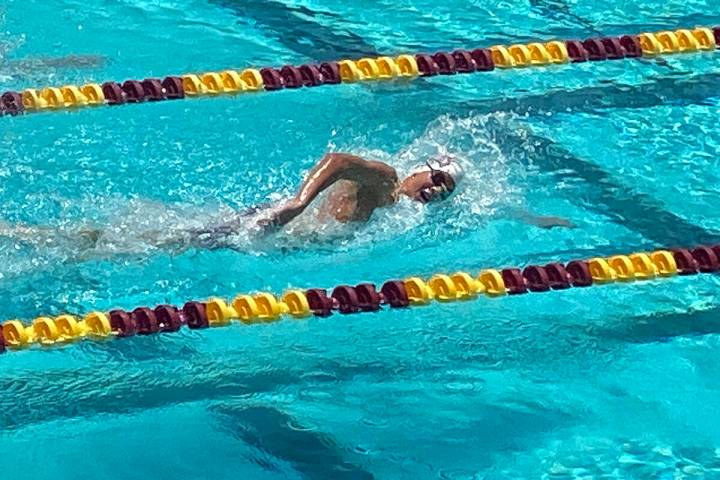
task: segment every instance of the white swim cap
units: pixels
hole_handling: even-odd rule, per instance
[[[439,171],[443,171],[451,176],[457,189],[457,186],[464,176],[464,170],[454,155],[443,154],[434,157],[426,163],[415,168],[412,172],[412,174],[424,172]]]

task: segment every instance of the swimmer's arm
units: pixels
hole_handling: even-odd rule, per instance
[[[270,220],[262,223],[269,223],[276,227],[282,226],[288,223],[303,212],[319,194],[340,180],[347,180],[362,183],[367,182],[371,179],[384,180],[392,179],[394,181],[398,178],[394,169],[385,163],[373,161],[369,161],[353,155],[341,153],[331,153],[324,156],[322,160],[311,170],[296,196],[278,209],[274,211]]]
[[[323,191],[338,181],[343,180],[355,181],[361,184],[373,181],[380,181],[389,179],[396,180],[397,175],[394,169],[385,163],[374,161],[370,161],[354,155],[342,153],[331,153],[324,156],[308,175],[296,197],[298,202],[306,207]]]

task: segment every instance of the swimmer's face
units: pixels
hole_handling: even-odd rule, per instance
[[[402,182],[403,190],[408,196],[422,203],[427,203],[448,198],[454,190],[456,186],[454,180],[448,173],[440,171],[432,172],[419,172],[408,177]]]

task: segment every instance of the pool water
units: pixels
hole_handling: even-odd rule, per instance
[[[262,94],[0,118],[0,226],[36,225],[59,232],[28,237],[0,237],[0,320],[170,303],[263,290],[316,287],[578,258],[720,241],[717,113],[720,106],[720,54],[705,53],[648,61],[619,61],[415,80],[412,84],[359,84]],[[717,276],[705,275],[399,310],[208,330],[13,352],[0,357],[0,442],[6,478],[279,479],[720,478],[720,365],[720,313]],[[104,1],[8,0],[0,17],[0,90],[377,55],[720,24],[720,4],[707,1],[533,0],[519,2],[270,0]],[[241,229],[227,249],[157,249],[150,238],[212,223],[232,211],[291,196],[306,171],[327,151],[347,151],[390,162],[403,174],[435,152],[453,152],[469,167],[465,183],[450,202],[424,207],[407,202],[375,214],[366,226],[316,225],[311,215],[262,240]],[[517,221],[517,210],[569,218],[578,228],[542,230]],[[104,231],[95,248],[71,240],[69,233],[82,227]]]

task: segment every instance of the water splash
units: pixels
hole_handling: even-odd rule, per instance
[[[465,178],[458,186],[456,193],[447,201],[426,205],[404,198],[394,208],[377,211],[369,228],[355,229],[353,235],[354,243],[369,243],[391,239],[414,230],[414,237],[423,240],[434,238],[438,240],[480,227],[502,212],[506,205],[517,206],[521,201],[524,172],[522,164],[504,152],[496,134],[499,129],[515,129],[518,124],[518,117],[507,112],[481,115],[444,115],[431,122],[423,133],[400,151],[395,153],[368,149],[360,145],[347,145],[337,149],[351,151],[365,157],[384,161],[396,168],[401,179],[427,160],[439,155],[454,155],[465,171]]]
[[[461,116],[444,115],[431,122],[423,133],[399,151],[391,152],[369,148],[367,139],[357,139],[346,145],[332,145],[331,150],[352,152],[364,157],[386,162],[396,168],[401,178],[431,157],[441,154],[453,154],[467,172],[455,195],[447,201],[426,206],[403,197],[393,208],[379,209],[367,225],[317,222],[318,208],[323,196],[301,216],[277,233],[269,236],[260,235],[255,223],[264,214],[262,209],[251,214],[243,214],[225,204],[217,202],[201,206],[163,203],[144,199],[127,200],[113,197],[86,199],[80,210],[93,213],[93,220],[84,224],[62,221],[53,227],[34,229],[30,235],[20,229],[2,236],[70,261],[126,255],[147,255],[161,250],[180,252],[193,247],[212,247],[229,248],[257,255],[290,250],[347,250],[394,240],[401,236],[407,237],[409,243],[419,246],[428,241],[439,242],[481,227],[505,208],[521,202],[524,171],[521,163],[508,154],[498,142],[496,132],[502,129],[518,129],[520,125],[516,116],[505,113]],[[198,233],[228,223],[238,226],[234,230],[203,239]],[[279,203],[295,193],[286,186],[270,196],[270,202]]]

